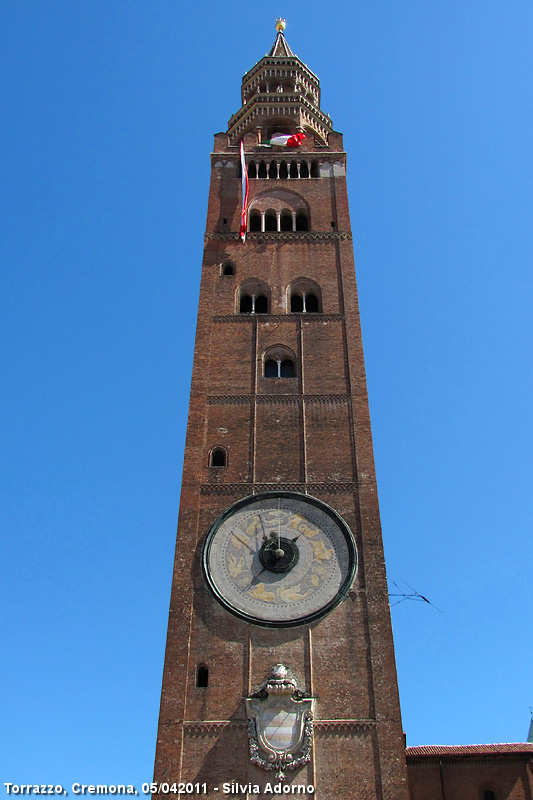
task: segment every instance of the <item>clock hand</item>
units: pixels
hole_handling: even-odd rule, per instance
[[[259,513],[258,516],[261,524],[261,526],[263,533],[263,538],[265,539],[267,538],[265,529],[262,517]]]
[[[256,551],[244,540],[242,539],[234,533],[232,533],[232,535],[235,539],[248,548],[251,552],[255,554]]]
[[[264,567],[261,571],[252,577],[252,579],[249,584],[245,587],[243,591],[247,591],[259,577],[266,569],[266,567]]]

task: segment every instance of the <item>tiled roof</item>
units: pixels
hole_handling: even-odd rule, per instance
[[[531,754],[533,757],[533,743],[508,743],[465,745],[437,745],[415,746],[406,748],[406,754],[408,759],[413,757],[424,756],[442,757],[451,756],[463,756],[494,755],[511,753],[520,754]]]

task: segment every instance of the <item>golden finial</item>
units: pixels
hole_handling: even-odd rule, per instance
[[[276,21],[276,30],[279,32],[283,33],[286,27],[286,20],[279,17]]]

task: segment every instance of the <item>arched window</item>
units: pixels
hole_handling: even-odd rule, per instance
[[[249,224],[249,230],[252,232],[257,232],[261,231],[261,215],[259,211],[253,211],[250,213]]]
[[[285,161],[281,161],[279,168],[279,178],[282,179],[287,179],[288,177],[288,170],[287,165]]]
[[[280,231],[293,231],[293,225],[292,214],[289,210],[285,209],[281,212],[280,221]]]
[[[257,172],[256,165],[254,161],[251,161],[248,166],[247,170],[249,179],[255,179],[257,176]]]
[[[319,176],[319,166],[318,161],[313,161],[311,164],[311,178],[318,178]]]
[[[254,232],[264,232],[270,234],[276,232],[306,231],[310,229],[310,216],[308,202],[298,193],[288,188],[279,188],[279,183],[272,186],[266,191],[258,193],[251,202],[249,210],[249,231]]]
[[[295,368],[295,355],[289,348],[283,345],[277,345],[268,349],[264,356],[264,368],[263,373],[265,378],[294,378],[296,373]]]
[[[212,467],[227,467],[227,454],[225,449],[221,447],[216,447],[212,449],[210,456],[209,465]]]
[[[222,264],[221,274],[224,276],[228,276],[235,275],[235,266],[234,262],[230,261],[227,261]]]
[[[290,285],[288,292],[290,300],[290,311],[293,313],[318,313],[322,312],[321,291],[319,285],[307,278],[299,278]]]
[[[307,231],[309,228],[307,214],[304,212],[298,212],[296,215],[296,231]]]
[[[252,313],[261,314],[265,314],[269,313],[270,301],[270,291],[267,285],[262,282],[255,279],[249,279],[242,284],[239,291],[239,313],[252,314]]]
[[[259,164],[258,171],[258,178],[266,178],[267,176],[267,171],[266,167],[265,162],[261,161]]]
[[[201,664],[197,666],[196,677],[196,688],[208,688],[208,668],[205,664]]]
[[[300,177],[303,178],[308,178],[309,174],[308,165],[306,161],[302,161],[300,165]]]
[[[277,179],[277,164],[274,160],[270,163],[268,177],[271,179]]]
[[[288,358],[282,359],[268,359],[265,364],[264,374],[265,378],[291,378],[295,377],[295,371],[294,362]]]
[[[290,178],[292,179],[297,178],[299,177],[298,172],[298,165],[296,161],[292,161],[290,165]]]
[[[275,211],[270,209],[265,212],[265,231],[277,231],[277,217]]]

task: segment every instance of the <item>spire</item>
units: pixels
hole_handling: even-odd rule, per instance
[[[529,743],[533,743],[533,710],[532,708],[531,713],[532,714],[527,741]]]
[[[276,29],[278,32],[275,42],[269,53],[269,57],[292,57],[293,54],[284,36],[284,32],[286,25],[286,20],[279,18],[276,21]]]
[[[292,52],[284,37],[285,21],[279,17],[276,21],[277,36],[270,53],[257,62],[243,77],[241,89],[241,108],[229,119],[227,132],[232,146],[236,146],[245,134],[254,133],[257,144],[270,140],[277,135],[290,136],[304,132],[306,137],[313,137],[322,146],[327,145],[328,135],[333,129],[331,119],[320,108],[320,89],[318,77]]]

